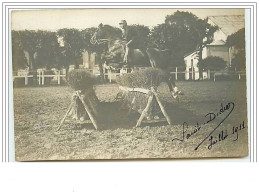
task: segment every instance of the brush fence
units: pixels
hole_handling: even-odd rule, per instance
[[[131,88],[123,86],[119,86],[119,89],[123,92],[122,97],[124,104],[126,103],[130,110],[134,110],[140,113],[140,116],[137,122],[136,127],[140,126],[144,118],[147,118],[148,120],[154,116],[154,115],[157,111],[161,111],[163,115],[168,123],[169,124],[171,124],[171,120],[164,107],[154,87],[151,87],[151,89],[137,88]],[[156,122],[159,120],[152,120],[152,122]]]

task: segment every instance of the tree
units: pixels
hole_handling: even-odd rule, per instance
[[[29,56],[29,63],[30,69],[34,69],[35,67],[35,55],[37,51],[40,46],[40,41],[38,36],[36,32],[37,31],[32,31],[24,30],[26,31],[21,31],[19,32],[21,39],[22,46],[23,50],[27,51]]]
[[[215,71],[222,70],[226,68],[226,60],[225,62],[222,58],[215,56],[210,56],[206,58],[200,61],[199,61],[198,65],[201,70],[201,71],[206,70],[211,70]]]
[[[230,69],[237,71],[242,71],[246,70],[246,55],[245,50],[240,50],[237,54],[236,53],[231,61],[231,65]]]
[[[96,31],[98,29],[94,27],[90,28],[87,28],[81,31],[81,33],[83,44],[83,51],[87,51],[89,55],[89,60],[90,62],[90,57],[91,53],[95,53],[94,52],[98,53],[99,51],[99,47],[97,47],[97,45],[92,44],[90,41],[90,40]]]
[[[147,26],[141,25],[130,25],[129,28],[132,28],[136,33],[136,38],[135,43],[138,44],[137,48],[147,48],[148,44],[149,34],[150,34],[150,30]]]
[[[226,44],[230,47],[234,47],[238,49],[244,49],[245,47],[245,28],[243,28],[241,29],[227,37]]]
[[[58,62],[59,50],[59,44],[57,40],[57,37],[55,32],[43,31],[37,31],[37,35],[39,40],[39,46],[37,49],[36,54],[35,63],[37,67],[45,67],[47,68],[58,67],[61,65],[59,61]]]
[[[64,45],[62,53],[64,58],[64,60],[62,61],[66,62],[66,66],[73,64],[75,65],[75,68],[79,68],[79,64],[80,64],[82,60],[81,57],[82,57],[82,53],[84,50],[84,44],[82,35],[80,31],[76,29],[61,29],[57,31],[58,36],[59,36],[63,38]]]
[[[25,56],[22,46],[21,39],[20,35],[18,31],[12,31],[12,62],[13,70],[17,71],[18,69],[22,69],[26,68],[27,65],[28,67],[28,63]]]
[[[29,61],[29,65],[31,69],[39,68],[44,67],[52,67],[59,66],[58,57],[60,55],[60,51],[59,45],[57,41],[56,33],[55,32],[43,31],[30,31],[27,30],[23,31],[19,31],[18,34],[20,35],[21,41],[21,46],[24,51],[28,52]]]
[[[213,26],[208,23],[208,18],[204,19],[200,19],[193,14],[189,12],[184,12],[178,11],[171,15],[166,16],[164,23],[160,24],[153,28],[151,33],[150,40],[150,46],[155,46],[161,49],[167,49],[171,50],[173,56],[178,56],[175,61],[181,63],[184,55],[191,52],[195,50],[199,50],[199,62],[202,58],[202,51],[205,46],[213,41],[213,37],[214,33],[218,28],[217,26]],[[201,70],[200,72],[200,77],[201,76]],[[175,63],[171,65],[176,65]]]
[[[241,70],[245,70],[246,68],[246,63],[245,46],[245,28],[243,28],[241,29],[235,33],[234,33],[227,38],[226,45],[227,45],[231,48],[237,51],[233,58],[232,60],[231,58],[231,69],[240,71]]]

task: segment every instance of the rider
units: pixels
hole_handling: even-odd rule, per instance
[[[119,24],[122,30],[122,37],[124,41],[126,41],[125,49],[125,53],[123,61],[123,63],[128,63],[128,58],[129,54],[133,51],[134,48],[136,43],[135,38],[136,40],[136,33],[133,29],[128,26],[126,20],[122,20]]]

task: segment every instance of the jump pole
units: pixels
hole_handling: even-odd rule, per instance
[[[170,126],[171,124],[171,120],[164,108],[164,107],[161,102],[159,98],[157,93],[156,92],[153,87],[151,87],[151,91],[152,91],[155,97],[157,102],[158,102],[160,108],[167,121],[169,124]]]

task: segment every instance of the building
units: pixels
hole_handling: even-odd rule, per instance
[[[227,65],[231,65],[231,60],[235,51],[233,48],[229,48],[226,44],[227,37],[232,34],[245,27],[245,22],[244,15],[228,15],[224,16],[209,16],[208,19],[208,23],[212,25],[217,25],[220,29],[214,33],[214,39],[212,43],[203,48],[202,55],[202,59],[204,59],[210,56],[217,56],[223,58],[227,63]],[[197,50],[196,50],[184,56],[184,59],[186,66],[185,80],[198,80],[199,78],[199,70],[198,65],[197,67],[198,61]],[[207,75],[208,74],[203,74],[203,79],[206,79]]]

